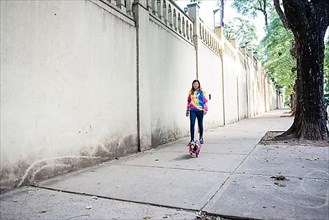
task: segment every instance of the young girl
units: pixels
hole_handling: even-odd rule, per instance
[[[205,93],[201,88],[201,86],[199,80],[194,80],[192,83],[192,87],[189,93],[187,101],[188,101],[186,113],[186,117],[190,116],[190,134],[191,138],[190,142],[194,141],[194,130],[196,118],[198,120],[199,134],[200,143],[203,144],[203,116],[207,114],[208,106],[207,108],[207,103],[208,101],[206,97]]]

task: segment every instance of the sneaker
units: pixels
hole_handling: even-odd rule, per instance
[[[200,139],[200,144],[203,144],[204,140],[203,142],[203,138]]]
[[[189,146],[193,143],[194,144],[195,143],[194,140],[191,140],[188,144],[187,146]]]

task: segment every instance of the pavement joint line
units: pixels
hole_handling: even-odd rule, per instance
[[[245,153],[246,154],[238,153],[224,153],[210,152],[205,152],[202,154],[209,154],[214,155],[212,154],[221,155],[248,155]]]
[[[258,145],[256,144],[252,149],[239,164],[234,170],[233,172],[230,172],[230,174],[225,180],[217,189],[214,194],[210,197],[202,207],[201,209],[202,211],[205,207],[214,197],[221,188],[231,177],[234,173],[235,175],[235,172],[241,165],[251,153],[256,147]]]
[[[255,174],[251,173],[235,172],[234,174],[242,175],[257,176],[271,177],[277,175],[283,175],[281,174],[270,175],[268,174]],[[285,177],[290,178],[294,178],[298,179],[300,178],[304,179],[317,180],[327,180],[328,182],[329,178],[328,179],[313,177],[304,177],[294,176],[284,175]]]
[[[97,195],[85,193],[76,192],[67,190],[63,190],[47,187],[34,185],[30,185],[30,186],[35,188],[42,189],[59,192],[60,193],[72,194],[75,195],[86,196],[90,197],[95,196],[98,198],[116,201],[123,202],[152,206],[162,208],[166,208],[184,211],[191,212],[199,213],[201,212],[205,214],[213,216],[218,217],[228,218],[234,220],[259,220],[261,219],[243,217],[228,215],[222,215],[214,213],[210,213],[205,211],[202,211],[202,207],[200,210],[196,209],[191,209],[173,206],[163,205],[152,203],[137,201],[122,199],[111,197]]]
[[[223,183],[219,186],[215,192],[205,203],[202,207],[201,210],[202,211],[205,207],[214,197],[221,188],[231,177],[237,170],[241,165],[249,156],[255,149],[258,146],[259,142],[262,138],[260,138],[260,139],[249,152],[244,158],[238,165],[234,170],[234,171],[230,173],[230,174]],[[270,125],[266,131],[265,130],[265,134],[264,132],[261,133],[264,133],[262,137],[264,136],[270,127],[273,126],[274,122],[272,122],[272,125]]]
[[[138,165],[136,164],[113,164],[119,166],[123,166],[140,167],[153,168],[162,169],[179,170],[189,171],[202,172],[207,171],[205,172],[220,173],[231,173],[229,170],[228,172],[222,171],[210,170],[202,169],[204,170],[193,169],[179,168],[171,167],[155,166]]]
[[[259,154],[253,154],[249,156],[252,158],[267,158],[271,159],[279,157],[277,156],[268,156],[262,155],[261,153]],[[295,157],[297,156],[286,157],[288,156],[284,157],[283,156],[280,158],[289,159],[299,159],[310,160],[310,157]],[[319,161],[329,161],[329,159],[328,159],[327,159],[320,158],[315,160]]]
[[[219,155],[223,154],[221,155],[245,155],[247,154],[239,153],[225,153],[211,152],[202,152],[202,154],[210,154],[214,155],[213,154]],[[163,152],[177,152],[179,153],[183,151],[169,150],[167,151],[163,150]]]
[[[95,196],[98,198],[117,201],[122,202],[133,203],[137,204],[148,205],[156,207],[168,208],[173,209],[185,211],[195,212],[199,212],[202,210],[178,207],[167,205],[161,205],[159,204],[146,202],[138,201],[123,199],[111,197],[98,195],[86,193],[76,192],[67,190],[63,190],[49,187],[33,185],[29,185],[32,187],[42,189],[64,193],[77,195],[86,196],[91,196],[89,197]]]
[[[207,214],[208,215],[216,217],[220,216],[219,217],[227,218],[233,220],[263,220],[261,219],[246,217],[239,216],[227,215],[223,215],[215,213],[203,211],[202,212]]]

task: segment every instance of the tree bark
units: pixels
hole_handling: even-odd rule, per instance
[[[267,32],[268,30],[268,18],[267,9],[266,4],[267,6],[267,0],[263,0],[263,9],[264,11],[263,12],[265,21],[265,25]]]
[[[283,0],[284,13],[279,18],[285,18],[287,27],[292,30],[295,39],[295,43],[297,66],[296,95],[297,99],[295,116],[293,124],[281,137],[289,137],[304,138],[310,140],[322,140],[328,138],[328,130],[326,126],[325,113],[323,95],[323,84],[324,44],[324,36],[329,23],[329,0]],[[278,0],[275,0],[277,9],[278,5]]]
[[[289,29],[289,25],[288,25],[286,17],[284,13],[281,8],[280,4],[280,0],[274,0],[273,2],[277,13],[278,13],[278,17],[279,15],[281,22],[282,20],[283,26],[287,29]]]
[[[293,92],[290,96],[292,97],[290,97],[291,101],[290,99],[291,105],[291,112],[290,110],[291,116],[295,116],[296,112],[296,105],[297,101],[296,90],[296,83],[298,82],[295,82],[295,84],[293,88]]]

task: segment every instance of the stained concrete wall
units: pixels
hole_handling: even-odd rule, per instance
[[[138,42],[138,67],[139,117],[140,139],[140,147],[142,151],[179,138],[188,134],[189,122],[185,115],[188,91],[191,87],[192,80],[196,78],[196,69],[195,60],[196,54],[191,33],[192,25],[192,21],[170,1],[166,1],[165,8],[162,4],[146,4],[142,1],[139,5],[135,5],[135,14],[137,14]],[[168,11],[162,11],[163,7]],[[171,13],[168,12],[170,8]]]
[[[148,120],[145,118],[150,118],[151,126],[151,146],[155,147],[166,142],[175,140],[180,137],[187,134],[188,126],[188,120],[185,116],[187,101],[188,90],[190,89],[192,80],[196,78],[195,74],[196,70],[195,61],[195,52],[193,44],[185,40],[183,40],[168,28],[164,26],[154,17],[150,15],[147,28],[144,33],[148,36],[147,44],[144,45],[146,52],[143,59],[147,59],[147,68],[140,69],[147,78],[148,82],[140,81],[141,87],[148,87],[149,91],[141,88],[140,99],[144,99],[144,94],[150,98],[143,103],[147,106],[149,114],[145,114],[145,112],[141,112],[141,120]],[[156,50],[156,56],[153,54]]]
[[[220,55],[210,48],[205,41],[199,40],[198,47],[198,77],[200,80],[201,85],[206,93],[208,100],[208,106],[209,110],[208,113],[204,119],[204,126],[207,128],[212,128],[224,125],[223,92],[223,86],[222,82],[223,78],[222,62]]]
[[[283,94],[281,95],[282,97],[278,97],[277,92],[275,89],[274,85],[272,81],[271,82],[268,76],[267,79],[267,83],[265,83],[267,88],[267,94],[266,92],[267,102],[266,107],[267,105],[266,111],[270,111],[270,110],[278,108],[282,108],[283,106],[284,105],[280,106],[279,104],[283,104],[283,99],[281,99],[283,96]]]
[[[238,49],[236,53],[237,58],[236,59],[236,63],[237,69],[236,69],[238,76],[238,82],[237,86],[238,92],[238,120],[240,120],[248,117],[248,95],[247,97],[248,92],[247,81],[247,77],[248,73],[246,68],[245,61],[246,58],[244,53],[241,53]]]
[[[149,149],[189,134],[189,120],[185,115],[188,92],[194,79],[198,77],[209,98],[209,111],[205,119],[205,129],[222,126],[265,111],[267,105],[269,110],[276,107],[276,93],[272,86],[265,81],[264,73],[251,54],[246,53],[242,54],[218,33],[214,33],[204,25],[198,16],[198,5],[190,5],[188,16],[171,1],[152,1],[136,0],[134,5],[129,1],[98,0],[68,1],[1,1],[1,175],[0,189],[27,184],[39,179],[46,178],[103,161]]]
[[[16,185],[43,175],[48,176],[61,172],[89,165],[99,161],[137,152],[136,75],[136,32],[133,19],[118,13],[100,2],[67,0],[68,1],[1,1],[1,186]]]
[[[224,88],[224,92],[225,98],[224,96],[225,105],[224,103],[225,109],[224,107],[225,115],[225,124],[229,124],[238,121],[238,107],[237,109],[238,103],[238,77],[236,61],[236,52],[232,45],[228,42],[224,40],[224,48],[223,46],[224,53],[223,58],[224,56],[224,83],[223,81]]]
[[[222,79],[222,62],[219,54],[217,54],[207,46],[205,42],[201,41],[199,42],[198,53],[199,58],[198,61],[198,66],[199,68],[198,77],[200,80],[201,85],[205,91],[208,99],[208,106],[209,110],[207,114],[204,119],[204,124],[206,128],[212,128],[224,125],[223,106],[223,95],[222,86],[223,88]]]

